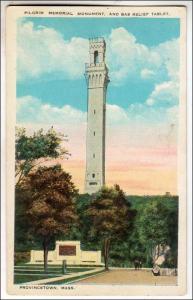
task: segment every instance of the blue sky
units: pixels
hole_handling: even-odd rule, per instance
[[[159,87],[168,82],[174,85],[173,89],[175,89],[176,77],[175,62],[175,58],[177,49],[176,42],[179,37],[180,31],[179,19],[150,18],[146,19],[142,18],[51,18],[33,18],[23,18],[18,25],[18,43],[19,47],[18,56],[17,97],[21,98],[29,95],[35,98],[40,99],[42,103],[46,103],[58,107],[62,107],[67,104],[82,111],[86,111],[87,105],[86,101],[87,97],[86,84],[84,76],[84,64],[86,60],[88,49],[86,42],[89,37],[104,36],[107,41],[108,61],[111,82],[108,89],[107,100],[109,104],[117,105],[125,109],[132,104],[142,104],[146,103],[150,105],[154,104],[169,107],[174,104],[174,94],[171,86],[168,86],[170,91],[166,93],[169,98],[162,102],[164,95],[159,93]],[[62,51],[62,47],[71,53],[77,50],[77,70],[75,61],[73,56],[68,59]],[[62,61],[63,57],[66,61],[62,67]],[[115,44],[119,37],[120,45]],[[130,50],[124,52],[124,47]],[[123,49],[119,46],[124,43]],[[60,52],[64,56],[60,58]],[[167,90],[167,84],[163,89]],[[172,53],[174,47],[175,52]],[[58,51],[58,59],[56,56]],[[155,98],[158,97],[158,102]]]
[[[170,39],[179,37],[180,32],[179,19],[149,18],[143,19],[145,18],[32,18],[28,18],[23,21],[32,21],[36,29],[39,26],[52,27],[57,31],[61,32],[65,39],[70,39],[73,37],[93,38],[92,37],[108,35],[111,33],[112,29],[123,27],[136,36],[137,42],[142,43],[148,46],[154,46],[165,41]]]

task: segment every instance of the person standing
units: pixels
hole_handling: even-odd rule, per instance
[[[139,268],[139,261],[140,260],[136,259],[135,258],[134,263],[135,270],[138,270]]]

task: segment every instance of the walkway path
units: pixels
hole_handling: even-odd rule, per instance
[[[113,269],[111,270],[86,279],[82,279],[75,282],[73,284],[79,285],[88,284],[120,284],[139,285],[177,285],[177,276],[160,276],[154,277],[150,270],[140,270],[118,269]]]

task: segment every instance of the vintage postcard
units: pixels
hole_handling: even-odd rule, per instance
[[[178,296],[186,294],[186,103],[186,7],[181,6],[16,6],[9,5],[6,12],[6,59],[7,147],[7,290],[10,295],[57,296]]]

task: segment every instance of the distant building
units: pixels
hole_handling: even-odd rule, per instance
[[[87,130],[86,153],[86,163],[85,186],[85,193],[91,194],[99,190],[105,183],[105,128],[106,106],[106,98],[107,86],[109,82],[108,69],[105,63],[105,58],[106,44],[104,38],[97,38],[93,39],[90,39],[89,42],[90,64],[86,64],[86,70],[85,74],[87,85],[88,104],[87,115]]]
[[[171,193],[170,192],[166,192],[165,195],[166,196],[171,196]]]

